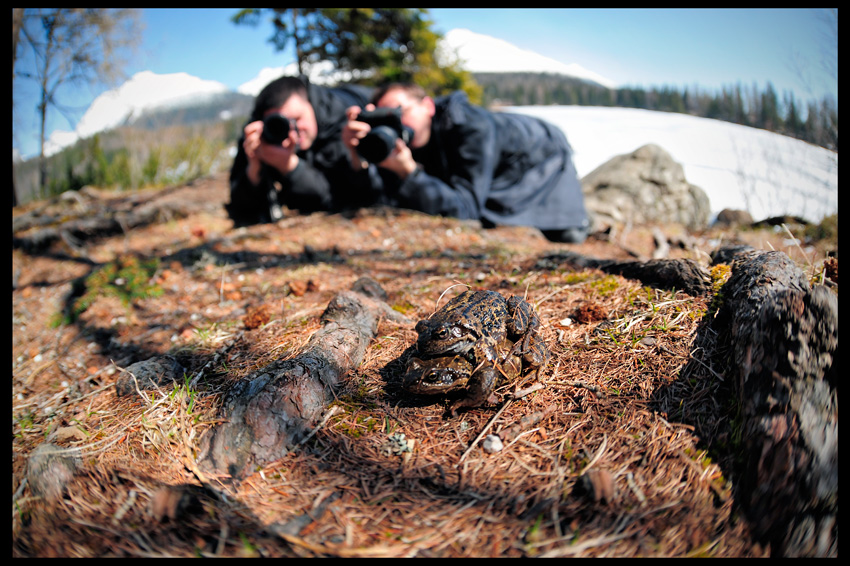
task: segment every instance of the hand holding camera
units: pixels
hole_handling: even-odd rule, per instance
[[[281,114],[273,114],[266,116],[263,120],[263,130],[260,138],[265,142],[272,145],[280,145],[289,137],[290,131],[298,132],[297,123]]]
[[[350,149],[352,167],[356,170],[368,167],[369,162],[384,168],[394,172],[401,178],[405,178],[415,170],[417,166],[413,158],[409,144],[413,142],[414,130],[401,122],[401,108],[376,108],[370,104],[363,110],[357,106],[346,109],[349,121],[342,131],[343,143]]]
[[[413,130],[401,123],[401,108],[378,108],[370,111],[366,109],[360,113],[357,120],[368,124],[372,129],[362,138],[357,146],[357,152],[362,158],[371,163],[379,163],[385,160],[396,147],[397,140],[401,140],[407,147],[413,140]]]
[[[298,132],[295,122],[279,114],[272,114],[263,119],[252,122],[245,126],[243,146],[248,162],[247,171],[248,178],[255,184],[259,183],[261,163],[277,168],[281,173],[286,174],[294,170],[298,163],[297,148],[295,143],[286,143],[292,131]]]

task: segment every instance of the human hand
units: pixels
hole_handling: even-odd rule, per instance
[[[350,162],[354,170],[359,170],[368,167],[368,163],[361,158],[357,152],[357,147],[361,139],[367,135],[371,128],[368,124],[357,120],[362,109],[357,106],[352,106],[346,109],[346,114],[348,121],[342,130],[341,135],[342,142],[349,150],[350,158]],[[365,108],[368,110],[374,110],[374,105],[370,104]]]
[[[404,179],[415,171],[417,166],[410,149],[401,139],[396,139],[396,147],[385,160],[379,163],[378,166],[394,172],[402,179]]]
[[[260,169],[262,162],[277,169],[283,174],[288,174],[298,165],[299,159],[296,154],[297,146],[297,130],[290,131],[289,137],[279,145],[273,145],[264,142],[261,137],[263,129],[263,121],[254,121],[245,126],[243,146],[248,162],[247,171],[248,177],[254,184],[258,184],[260,180]]]

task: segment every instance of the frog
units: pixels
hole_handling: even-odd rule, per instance
[[[406,390],[418,393],[442,393],[464,389],[468,393],[451,408],[454,415],[458,407],[474,407],[493,401],[493,391],[503,375],[511,381],[519,376],[525,368],[536,373],[549,361],[549,351],[537,331],[540,325],[539,319],[530,304],[516,295],[506,299],[499,293],[487,290],[474,291],[470,290],[455,297],[429,319],[421,320],[416,326],[418,336],[415,355],[409,364],[405,378]]]
[[[484,362],[499,363],[508,356],[520,355],[529,366],[541,367],[548,361],[549,352],[538,333],[540,321],[530,304],[521,297],[515,296],[506,299],[498,292],[487,290],[468,290],[449,301],[443,308],[428,319],[420,320],[416,326],[418,337],[416,347],[422,359],[448,355],[463,355],[476,365]],[[508,338],[512,345],[510,351],[504,352],[502,346]]]
[[[466,407],[477,407],[488,403],[492,404],[498,402],[494,390],[499,382],[506,380],[513,383],[522,373],[522,360],[519,355],[509,355],[498,364],[483,362],[477,367],[465,357],[460,355],[435,357],[427,359],[411,357],[408,362],[402,385],[404,389],[413,393],[428,395],[443,394],[464,390],[466,394],[454,402],[450,408],[452,415],[456,415],[459,408]],[[513,344],[507,340],[501,346],[502,351],[511,352]]]

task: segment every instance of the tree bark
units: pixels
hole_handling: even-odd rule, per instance
[[[837,388],[838,302],[835,294],[823,286],[810,287],[804,274],[784,253],[760,251],[740,247],[718,251],[714,258],[732,262],[733,273],[723,289],[724,304],[716,319],[720,333],[727,337],[733,353],[732,364],[740,406],[742,439],[739,453],[744,463],[739,488],[740,498],[759,537],[771,544],[773,553],[783,556],[837,556],[838,476],[838,401]]]
[[[322,316],[323,327],[313,335],[303,352],[294,358],[275,362],[234,386],[226,396],[222,411],[227,422],[208,431],[201,440],[201,451],[198,458],[199,467],[203,470],[229,474],[232,478],[238,478],[260,466],[283,457],[315,427],[345,376],[362,362],[368,344],[375,337],[379,319],[386,317],[406,325],[412,322],[393,310],[383,301],[385,293],[376,282],[365,278],[355,282],[354,291],[343,291],[332,299]]]

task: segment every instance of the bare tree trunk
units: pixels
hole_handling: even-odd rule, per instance
[[[40,118],[40,134],[39,138],[40,142],[39,163],[39,197],[43,199],[46,195],[47,175],[47,169],[45,151],[45,142],[46,114],[49,102],[49,88],[48,83],[50,75],[50,68],[54,43],[54,35],[53,31],[56,19],[56,16],[47,16],[44,21],[49,22],[44,24],[47,29],[44,66],[40,87],[41,87],[41,101],[38,107]]]
[[[14,88],[15,68],[17,53],[17,48],[21,27],[23,23],[24,8],[13,8],[12,13],[13,33],[12,37],[13,45],[12,85],[12,100],[13,114],[14,112]],[[18,199],[16,191],[14,169],[15,167],[13,159],[12,168],[12,190],[13,208],[18,205]]]

